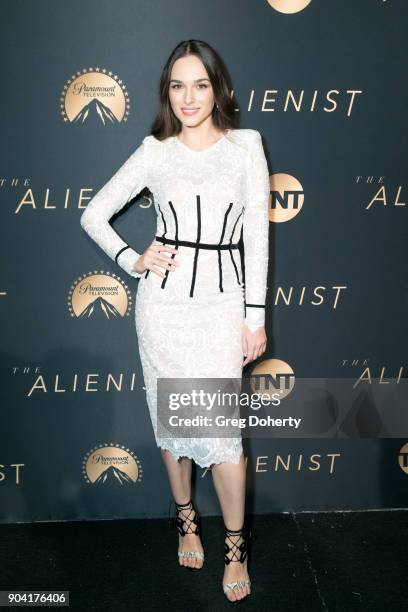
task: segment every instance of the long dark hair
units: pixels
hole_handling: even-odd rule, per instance
[[[172,67],[177,59],[190,55],[196,55],[202,62],[207,71],[213,89],[215,102],[212,114],[213,124],[222,131],[237,128],[237,119],[234,104],[230,96],[230,79],[226,68],[220,56],[210,45],[203,41],[194,39],[190,39],[179,43],[171,53],[162,71],[159,86],[159,109],[152,125],[151,134],[159,140],[176,135],[182,130],[182,124],[172,111],[169,98],[169,84]]]

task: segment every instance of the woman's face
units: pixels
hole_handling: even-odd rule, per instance
[[[174,64],[171,71],[169,87],[169,99],[173,112],[183,125],[190,127],[194,127],[199,125],[211,115],[215,101],[214,96],[213,89],[206,70],[200,59],[194,55],[190,55],[178,59]]]

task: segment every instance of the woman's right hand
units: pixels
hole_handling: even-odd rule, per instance
[[[160,253],[167,252],[177,254],[178,250],[172,247],[160,243],[156,243],[155,239],[146,250],[139,258],[134,265],[133,268],[137,273],[142,274],[146,269],[150,270],[164,279],[165,275],[160,269],[169,270],[174,271],[180,264],[178,260],[172,259],[168,255],[163,255]]]

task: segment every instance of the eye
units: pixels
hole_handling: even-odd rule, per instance
[[[201,83],[200,85],[199,83],[199,88],[208,88],[208,85],[203,83]]]
[[[177,89],[176,88],[180,87],[180,84],[174,84],[170,87],[173,89]]]

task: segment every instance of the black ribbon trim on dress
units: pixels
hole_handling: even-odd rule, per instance
[[[226,226],[228,215],[233,205],[233,203],[231,202],[226,212],[225,211],[223,226],[221,235],[219,243],[219,245],[222,245],[222,241],[224,236]],[[221,292],[223,292],[222,281],[222,267],[221,254],[221,250],[222,249],[218,248],[218,254],[219,276],[219,288]]]
[[[173,214],[175,225],[175,232],[176,242],[178,239],[178,224],[177,215],[173,205],[171,201],[169,201],[169,205],[171,208]],[[165,277],[162,282],[161,287],[162,288],[164,288],[170,271],[169,269],[166,269],[165,273]],[[171,257],[173,260],[176,254],[172,252]],[[166,229],[163,235],[163,238],[165,241],[164,234],[166,233],[167,229]],[[177,245],[175,249],[178,249]]]
[[[119,266],[117,259],[120,254],[125,250],[131,247],[129,245],[125,245],[127,246],[122,247],[118,252],[115,257],[115,264],[116,262]]]
[[[156,240],[157,240],[165,244],[167,243],[175,245],[186,246],[203,249],[222,250],[236,249],[240,247],[238,243],[232,244],[209,244],[197,242],[181,240],[176,240],[159,236],[155,236]]]
[[[196,195],[197,207],[197,233],[196,248],[194,257],[193,270],[191,287],[190,292],[190,297],[193,297],[194,288],[196,275],[197,264],[199,249],[198,245],[200,241],[201,231],[201,216],[200,199],[200,195]]]
[[[164,228],[163,237],[164,237],[167,231],[167,227],[164,215],[162,210],[161,209],[160,204],[158,204],[158,206],[162,219]],[[149,275],[150,269],[149,269],[146,271],[145,278]]]
[[[240,285],[240,281],[239,274],[235,261],[232,251],[230,249],[229,253],[235,270],[237,280],[237,284]],[[233,236],[239,219],[241,215],[242,213],[243,215],[243,209],[240,214],[238,216],[233,227],[230,238],[230,245],[232,245]]]

